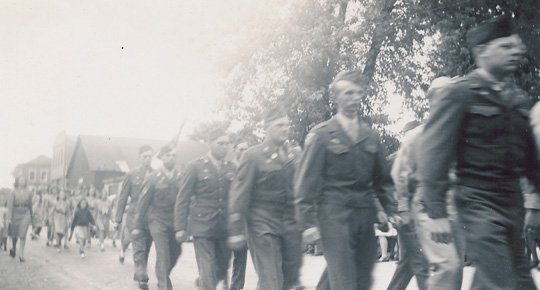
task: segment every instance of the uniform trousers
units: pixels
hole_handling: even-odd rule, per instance
[[[130,239],[132,244],[134,267],[135,267],[134,280],[142,282],[147,282],[149,279],[147,272],[148,255],[153,241],[151,233],[147,227],[140,229],[143,232],[137,235],[130,234],[135,227],[135,219],[133,214],[129,213],[123,222],[128,230]]]
[[[199,290],[215,290],[219,280],[227,280],[228,267],[231,255],[231,251],[228,247],[226,238],[216,238],[194,237],[193,242],[199,274]]]
[[[419,290],[426,290],[429,273],[429,264],[420,245],[415,228],[414,222],[410,222],[409,224],[404,225],[397,229],[399,241],[400,257],[398,264],[387,290],[405,290],[413,276],[416,276],[417,284]]]
[[[127,225],[128,215],[126,212],[123,216],[123,220],[121,224],[119,234],[120,232],[121,249],[123,250],[128,248],[131,241],[130,231]]]
[[[369,208],[354,208],[328,203],[322,203],[319,207],[319,219],[321,239],[324,249],[324,256],[327,262],[329,286],[324,284],[325,273],[322,277],[317,289],[364,290],[370,289],[372,281],[372,272],[377,256],[377,245],[373,225],[375,221],[375,214],[373,209]]]
[[[247,248],[239,250],[233,252],[232,274],[230,288],[232,290],[239,290],[244,288],[245,279],[245,275],[247,262]]]
[[[420,194],[416,194],[411,205],[411,211],[415,223],[417,236],[425,256],[429,263],[430,268],[428,283],[428,289],[433,290],[441,289],[454,290],[460,290],[462,285],[464,257],[464,251],[463,234],[458,223],[456,213],[453,204],[452,194],[449,194],[447,200],[452,202],[447,202],[448,206],[448,216],[453,236],[453,241],[446,244],[433,241],[431,237],[431,229],[428,225],[430,218],[426,212],[423,203],[423,198]]]
[[[301,239],[302,241],[301,232],[294,230],[284,230],[282,234],[261,233],[248,226],[248,243],[254,266],[258,274],[259,280],[257,289],[272,290],[289,290],[290,288],[299,284],[299,271],[301,266],[302,260]]]
[[[155,245],[156,257],[156,262],[155,269],[158,282],[158,289],[172,289],[172,284],[169,276],[171,271],[174,267],[181,253],[181,244],[175,240],[175,232],[171,225],[169,226],[158,221],[149,221],[149,229]]]
[[[471,288],[473,290],[488,289],[492,290],[513,289],[527,290],[532,289],[537,289],[532,278],[528,267],[529,263],[524,251],[523,228],[525,210],[523,206],[523,198],[521,192],[494,192],[459,185],[456,195],[456,204],[460,222],[464,227],[467,249],[467,256],[471,261],[476,269]]]

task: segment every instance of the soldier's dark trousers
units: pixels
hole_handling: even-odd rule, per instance
[[[134,227],[134,216],[128,214],[128,215],[124,221],[126,223],[126,227],[129,234],[132,245],[134,266],[135,270],[134,275],[134,280],[136,281],[147,282],[149,279],[147,272],[148,255],[153,241],[152,236],[150,232],[147,228],[143,229],[141,234],[135,236],[130,234]]]
[[[233,252],[232,274],[230,288],[232,290],[239,290],[244,288],[245,279],[245,275],[247,262],[247,248],[239,250]]]
[[[466,241],[467,254],[476,269],[471,288],[473,290],[487,289],[491,290],[516,289],[524,290],[537,289],[534,283],[528,268],[528,261],[524,251],[524,240],[522,240],[524,213],[522,192],[492,192],[463,186],[459,186],[456,195],[456,203],[460,224],[464,229]]]
[[[398,234],[400,246],[400,259],[391,281],[386,290],[405,290],[413,276],[416,276],[416,278],[419,290],[427,290],[427,280],[429,276],[429,264],[423,252],[417,237],[414,224],[413,222],[412,222],[398,229]]]
[[[155,245],[156,257],[155,271],[158,282],[158,289],[172,289],[172,284],[169,276],[171,271],[174,267],[181,253],[181,244],[175,240],[175,233],[173,228],[156,221],[149,221],[149,229]]]
[[[300,231],[289,230],[280,235],[259,233],[248,227],[248,240],[249,250],[252,257],[253,263],[259,278],[258,289],[265,290],[288,290],[299,283],[299,271],[302,262],[301,235]]]
[[[372,272],[376,258],[377,252],[377,246],[373,226],[375,219],[375,212],[370,208],[350,208],[336,204],[322,203],[319,208],[319,218],[321,238],[324,249],[324,256],[326,260],[328,269],[328,276],[331,289],[350,290],[369,290],[372,282]]]
[[[228,267],[231,256],[231,251],[227,245],[226,238],[221,239],[197,237],[194,237],[193,242],[199,274],[199,290],[215,290],[219,280],[227,280]]]

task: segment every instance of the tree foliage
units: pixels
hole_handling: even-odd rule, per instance
[[[222,34],[216,42],[221,44],[219,48],[213,47],[209,55],[222,70],[224,93],[221,109],[228,113],[233,123],[240,124],[243,134],[251,134],[261,128],[261,112],[268,106],[279,103],[288,108],[292,123],[291,139],[301,142],[309,130],[318,123],[330,118],[334,111],[328,92],[328,86],[336,74],[343,70],[358,70],[366,79],[365,99],[358,115],[379,130],[389,151],[394,151],[398,145],[397,137],[387,128],[391,121],[385,108],[389,101],[388,95],[397,94],[403,97],[404,106],[413,112],[418,119],[424,118],[428,105],[424,98],[424,91],[434,77],[464,75],[475,66],[467,47],[466,30],[477,23],[504,12],[514,16],[518,29],[529,49],[524,65],[516,75],[518,83],[536,99],[539,95],[538,55],[534,54],[540,47],[540,19],[534,15],[540,8],[540,1],[532,0],[474,0],[470,1],[430,0],[350,0],[294,0],[252,1],[235,1],[234,8],[242,12],[235,26],[218,28]]]

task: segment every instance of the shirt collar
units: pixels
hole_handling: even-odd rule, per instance
[[[334,117],[335,117],[342,127],[347,128],[352,124],[358,124],[358,117],[356,117],[352,119],[347,118],[346,116],[341,113],[337,113]]]
[[[217,169],[220,169],[221,166],[220,166],[222,163],[222,159],[221,161],[216,159],[210,152],[207,155],[208,159],[212,162]]]
[[[507,80],[499,81],[490,73],[486,70],[482,68],[478,68],[480,69],[477,69],[478,74],[485,80],[489,82],[492,89],[496,91],[502,91],[505,86],[507,82]]]

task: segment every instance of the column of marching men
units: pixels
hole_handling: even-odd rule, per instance
[[[140,166],[125,175],[121,192],[114,199],[92,187],[71,191],[52,187],[47,192],[31,195],[23,178],[17,179],[14,190],[0,214],[12,238],[10,255],[24,263],[25,234],[32,222],[32,240],[39,236],[42,228],[46,226],[47,246],[51,245],[62,251],[75,234],[82,259],[93,235],[98,235],[100,249],[109,233],[109,221],[113,220],[116,233],[111,237],[120,239],[120,263],[124,262],[126,250],[131,243],[133,249],[134,279],[140,289],[148,289],[148,254],[153,242],[156,253],[155,274],[159,289],[172,289],[174,283],[169,276],[182,252],[182,244],[192,240],[199,274],[193,279],[200,290],[243,289],[248,251],[258,276],[257,289],[262,290],[304,289],[299,279],[304,244],[322,246],[327,265],[316,289],[353,290],[370,289],[378,250],[374,224],[383,232],[389,223],[398,229],[401,259],[387,289],[405,289],[414,275],[419,289],[461,289],[464,261],[476,267],[471,289],[537,289],[529,270],[537,265],[536,244],[540,231],[540,169],[537,150],[540,138],[540,105],[534,108],[524,93],[511,79],[526,50],[509,17],[499,16],[470,29],[467,36],[477,68],[466,76],[455,78],[442,77],[434,80],[426,94],[430,105],[429,119],[416,128],[408,127],[399,151],[388,161],[379,134],[358,116],[365,93],[365,81],[357,70],[338,73],[329,87],[329,96],[337,112],[331,119],[315,126],[306,136],[303,150],[287,141],[291,122],[284,108],[277,106],[266,109],[263,115],[265,137],[262,143],[252,146],[241,140],[234,141],[234,160],[227,160],[232,141],[226,132],[218,129],[208,132],[209,153],[190,163],[182,173],[176,167],[176,145],[170,144],[161,148],[158,153],[163,165],[155,170],[150,166],[154,151],[147,145],[139,149]],[[525,239],[533,261],[525,255]],[[8,242],[2,233],[1,242],[5,250]],[[232,278],[227,277],[232,260]]]

